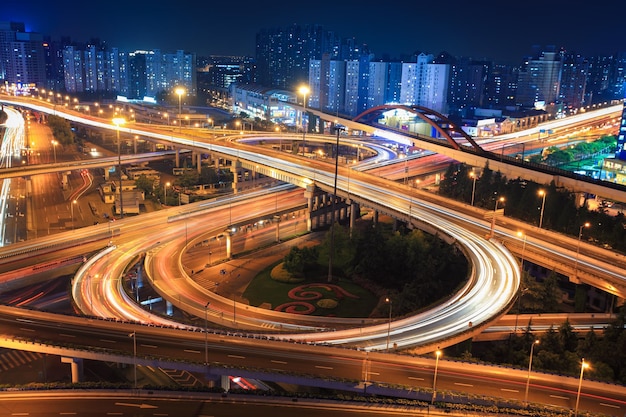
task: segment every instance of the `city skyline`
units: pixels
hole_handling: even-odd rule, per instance
[[[55,39],[68,35],[73,41],[84,42],[96,38],[125,50],[156,49],[167,51],[183,50],[200,55],[255,55],[255,36],[260,30],[297,24],[318,24],[344,38],[355,38],[359,44],[366,44],[378,59],[386,55],[394,59],[417,51],[435,54],[445,51],[453,55],[490,59],[501,63],[518,64],[531,53],[533,45],[551,45],[588,56],[626,52],[626,48],[620,20],[626,13],[626,3],[594,2],[594,10],[572,9],[570,3],[561,0],[542,5],[542,9],[529,8],[507,9],[503,3],[489,0],[477,5],[469,2],[453,1],[422,4],[406,4],[401,8],[385,7],[371,0],[359,1],[358,6],[321,0],[304,7],[294,8],[294,3],[278,0],[260,11],[257,3],[248,7],[246,2],[238,3],[236,9],[229,3],[199,5],[185,0],[175,8],[158,3],[141,1],[130,3],[113,0],[103,9],[100,4],[84,3],[79,6],[67,0],[60,0],[54,3],[35,0],[26,3],[10,0],[1,13],[0,20],[24,22],[28,31],[37,32]],[[595,17],[599,10],[601,17]]]

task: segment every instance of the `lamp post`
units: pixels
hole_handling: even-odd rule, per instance
[[[204,307],[205,317],[205,365],[209,366],[207,365],[209,364],[208,357],[208,307],[210,304],[210,302],[207,302]]]
[[[178,116],[179,122],[179,131],[182,132],[182,121],[181,117],[182,113],[182,95],[185,94],[185,89],[181,87],[175,89],[175,93],[178,95],[179,107],[179,112]]]
[[[579,402],[581,390],[584,371],[585,369],[589,367],[588,363],[586,363],[583,357],[581,364],[581,368],[579,382],[577,393],[574,417],[577,417],[578,413]]]
[[[164,204],[167,205],[167,189],[170,185],[170,182],[166,182],[165,184],[164,191]]]
[[[577,248],[576,258],[575,260],[574,277],[575,281],[577,281],[578,269],[579,257],[580,251],[580,247],[583,230],[585,228],[589,228],[591,223],[587,222],[580,226],[579,230]]]
[[[476,185],[477,176],[473,171],[469,174],[473,181],[471,199],[471,206],[474,206],[475,193],[475,189]]]
[[[539,190],[538,195],[542,197],[542,203],[540,213],[539,228],[542,228],[542,226],[544,211],[546,195],[546,192],[543,190]]]
[[[56,150],[56,145],[59,143],[55,140],[51,140],[53,141],[51,142],[53,146],[54,161],[55,165],[57,163]]]
[[[72,229],[73,231],[75,227],[74,224],[74,206],[77,202],[78,201],[74,199],[70,204],[71,212]]]
[[[123,204],[123,192],[122,181],[121,158],[120,135],[120,125],[125,124],[126,120],[123,118],[114,118],[113,121],[117,128],[116,130],[117,138],[118,161],[118,165],[119,185],[120,215],[120,219],[124,217]]]
[[[436,388],[437,376],[439,359],[442,354],[442,353],[439,349],[435,352],[436,356],[436,360],[434,372],[433,389],[433,393],[431,401],[433,404],[436,396]]]
[[[523,295],[529,289],[527,288],[520,289],[517,301],[517,310],[515,324],[514,333],[517,334],[518,323],[518,319],[520,312],[521,303],[521,299]],[[526,235],[522,232],[518,230],[517,235],[520,239],[523,235],[523,243],[520,266],[520,273],[523,278],[524,266],[523,268],[524,261],[524,257],[526,242]]]
[[[528,395],[529,387],[530,375],[532,367],[533,354],[535,345],[539,344],[540,341],[537,339],[532,343],[530,351],[529,362],[527,377],[527,380],[525,390],[524,404],[527,405],[528,403]]]
[[[388,328],[386,346],[386,351],[389,352],[390,337],[390,333],[392,314],[392,300],[388,297],[386,297],[385,302],[389,304],[389,309]]]
[[[335,161],[334,184],[331,208],[331,232],[330,241],[329,256],[328,279],[328,283],[332,282],[332,267],[334,246],[335,204],[337,189],[338,166],[339,148],[339,142],[340,132],[344,130],[344,127],[336,126],[336,138]]]
[[[137,352],[136,335],[136,331],[134,331],[128,335],[133,338],[133,354],[134,374],[134,388],[137,389]]]
[[[491,223],[489,238],[493,238],[494,236],[495,220],[496,218],[499,202],[504,202],[505,198],[504,197],[496,198],[494,211]]]
[[[303,137],[303,147],[302,154],[304,157],[305,153],[305,147],[306,125],[305,121],[306,103],[306,98],[310,91],[309,87],[307,86],[302,86],[298,89],[299,93],[303,95],[303,108],[302,115]]]

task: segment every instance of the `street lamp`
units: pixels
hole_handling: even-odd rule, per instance
[[[499,203],[505,201],[505,197],[500,197],[495,200],[495,206],[493,216],[492,218],[490,232],[489,237],[491,238],[495,237],[494,236],[495,221],[496,217]]]
[[[539,190],[538,195],[542,197],[542,202],[540,214],[539,228],[542,228],[542,226],[544,211],[546,195],[546,192],[543,190]]]
[[[336,126],[336,139],[335,162],[334,185],[333,192],[331,208],[331,232],[329,254],[328,281],[328,282],[332,282],[332,268],[334,245],[335,205],[337,190],[338,165],[339,149],[339,142],[340,132],[344,130],[344,127]]]
[[[137,352],[136,335],[136,331],[134,331],[128,335],[133,338],[133,354],[134,374],[134,388],[137,389]]]
[[[522,297],[525,292],[528,291],[528,288],[520,288],[517,301],[517,310],[515,324],[514,333],[517,333],[518,323],[519,313],[520,315],[521,301]],[[524,257],[526,242],[526,235],[522,232],[518,230],[517,235],[520,239],[523,236],[524,239],[523,242],[522,252],[520,266],[520,275],[523,279],[524,266],[523,268],[524,261]]]
[[[209,363],[208,360],[208,317],[207,319],[208,311],[208,307],[210,304],[210,302],[207,302],[204,307],[205,313],[205,361],[205,365],[209,366],[208,365]]]
[[[185,94],[185,89],[181,87],[175,89],[175,93],[178,95],[179,107],[179,113],[178,117],[180,125],[179,124],[180,128],[179,129],[182,133],[182,121],[181,117],[182,113],[182,104],[181,99],[182,101],[182,95]]]
[[[590,226],[590,224],[591,223],[587,222],[580,226],[579,231],[577,247],[576,260],[575,259],[574,278],[576,282],[577,280],[578,268],[580,249],[581,240],[584,227],[585,228],[591,227]]]
[[[525,393],[524,402],[526,406],[528,403],[528,395],[529,387],[530,375],[532,366],[533,354],[535,345],[539,344],[541,342],[537,339],[532,343],[530,352],[529,361],[528,371],[527,376],[527,380],[525,389]]]
[[[439,349],[435,352],[436,356],[436,360],[434,372],[433,389],[433,393],[431,401],[433,404],[436,396],[436,388],[437,376],[439,359],[442,354],[442,353]]]
[[[389,309],[388,328],[386,346],[386,351],[389,352],[390,337],[390,333],[392,314],[392,300],[388,297],[386,297],[385,302],[389,304]]]
[[[471,197],[471,206],[475,205],[474,204],[475,196],[475,191],[477,176],[472,170],[469,175],[473,180],[472,192]]]
[[[164,191],[164,204],[167,205],[167,189],[170,185],[170,182],[166,182],[165,184]]]
[[[74,199],[71,203],[70,207],[71,209],[71,217],[72,225],[72,229],[73,231],[75,227],[74,224],[74,206],[77,202],[78,201]]]
[[[124,217],[123,205],[122,188],[122,180],[121,159],[120,136],[120,125],[126,124],[126,120],[123,118],[115,118],[111,121],[116,125],[117,140],[118,160],[118,168],[117,166],[119,177],[119,183],[120,213],[120,218]]]
[[[577,417],[578,412],[579,402],[581,390],[584,371],[585,369],[589,367],[588,363],[586,363],[583,357],[581,364],[581,368],[579,382],[576,401],[574,416],[575,417]]]
[[[309,87],[307,86],[302,86],[298,89],[299,93],[303,95],[303,108],[302,115],[303,137],[303,150],[302,154],[304,157],[305,153],[305,146],[306,124],[305,120],[306,104],[306,98],[310,91]]]
[[[55,140],[52,140],[53,149],[54,159],[55,164],[57,163],[56,150],[56,145],[59,143]]]

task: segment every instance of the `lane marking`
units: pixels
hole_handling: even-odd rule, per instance
[[[556,395],[551,395],[548,397],[554,398],[567,400],[570,398],[568,397]]]
[[[413,380],[423,381],[424,379],[425,378],[417,377],[413,377],[409,376],[408,379]]]
[[[184,348],[184,352],[193,353],[197,353],[197,354],[201,353],[201,352],[197,350],[185,349]]]
[[[604,403],[600,403],[600,405],[604,406],[618,409],[621,408],[621,407],[617,405]]]
[[[101,342],[112,343],[117,343],[116,341],[112,340],[104,339],[100,339]]]
[[[473,387],[473,384],[461,383],[457,383],[459,382],[453,384],[456,385],[468,387]]]
[[[287,362],[286,361],[276,360],[271,360],[272,363],[281,364],[287,364]]]
[[[513,392],[517,393],[520,391],[518,390],[513,389],[501,388],[501,391],[509,392]]]
[[[322,366],[316,365],[315,368],[322,369],[331,370],[334,368],[332,367],[326,366]]]
[[[237,355],[229,355],[231,354],[227,355],[228,357],[232,358],[245,359],[245,356]]]
[[[74,338],[77,336],[68,334],[61,334],[63,333],[59,334],[59,336],[61,336],[70,338]]]
[[[141,347],[152,348],[156,349],[157,348],[159,347],[155,345],[140,344]]]

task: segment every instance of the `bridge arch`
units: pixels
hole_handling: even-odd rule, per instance
[[[457,134],[461,135],[463,141],[467,141],[475,152],[484,154],[484,150],[475,142],[473,138],[464,131],[452,121],[444,115],[426,107],[415,105],[387,104],[374,107],[367,110],[356,116],[352,121],[373,125],[381,125],[375,121],[381,114],[390,110],[403,110],[414,115],[437,131],[454,150],[462,150],[466,147],[459,144],[452,134],[453,132]],[[391,129],[398,130],[397,128],[386,126]],[[408,133],[403,131],[404,134]]]

